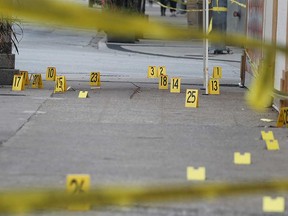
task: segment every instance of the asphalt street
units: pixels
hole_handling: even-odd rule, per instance
[[[247,105],[245,99],[247,88],[239,88],[239,68],[242,49],[233,47],[234,54],[211,56],[209,68],[218,65],[223,67],[223,77],[220,83],[221,95],[205,95],[201,87],[203,82],[201,51],[202,42],[197,41],[175,42],[144,39],[134,44],[106,44],[104,32],[75,31],[71,29],[61,29],[49,26],[44,27],[25,23],[23,39],[19,45],[20,54],[16,58],[16,67],[21,70],[27,70],[31,73],[42,73],[44,89],[33,89],[29,87],[24,91],[18,92],[12,91],[10,86],[1,86],[0,91],[0,171],[0,189],[23,188],[65,188],[66,174],[90,174],[92,186],[118,184],[127,186],[156,184],[187,183],[186,170],[189,166],[206,166],[207,182],[232,182],[267,181],[287,177],[288,147],[287,128],[275,128],[278,114],[273,108],[267,108],[266,112],[261,113],[251,110]],[[262,196],[267,195],[288,197],[286,192],[274,194],[261,194],[192,202],[155,203],[151,204],[137,203],[133,206],[117,208],[97,209],[87,212],[60,212],[61,215],[175,215],[272,215],[262,213]],[[158,90],[158,79],[147,79],[147,70],[149,65],[165,65],[169,76],[178,76],[182,78],[183,85],[179,94],[173,94],[166,90]],[[55,66],[58,74],[66,75],[69,90],[64,93],[54,93],[54,83],[44,80],[47,66]],[[280,151],[268,151],[261,137],[261,131],[272,131],[280,146]],[[185,108],[185,89],[199,89],[199,108]],[[252,164],[247,166],[235,165],[233,161],[234,152],[249,152],[252,156]],[[101,88],[91,88],[88,83],[91,71],[100,71],[102,76]],[[153,14],[152,19],[162,19],[158,13],[159,6],[155,5],[147,11]],[[79,91],[89,91],[89,97],[85,99],[78,99]],[[185,23],[185,15],[178,15],[179,23]],[[59,215],[59,213],[40,212],[41,215]],[[270,118],[271,122],[266,122],[262,120]],[[287,210],[281,215],[288,215]],[[168,22],[173,17],[167,17]]]

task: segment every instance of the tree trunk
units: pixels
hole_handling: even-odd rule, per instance
[[[139,12],[141,13],[142,12],[146,10],[143,10],[143,2],[145,2],[145,0],[108,0],[106,4],[119,8],[124,8],[128,9],[132,11]]]
[[[0,21],[0,85],[12,85],[13,81],[13,78],[15,74],[19,74],[19,70],[15,70],[15,56],[12,52],[12,29],[9,23],[5,21],[3,22]]]
[[[12,47],[11,34],[12,36],[11,27],[10,29],[7,23],[0,22],[0,54],[12,54]]]
[[[123,9],[127,9],[123,11],[130,12],[140,15],[144,15],[145,13],[145,0],[109,0],[105,3],[111,8]],[[130,32],[132,33],[128,36],[122,37],[116,35],[110,34],[112,33],[107,32],[107,41],[110,42],[130,43],[133,43],[138,39],[143,37],[144,36],[136,32]]]

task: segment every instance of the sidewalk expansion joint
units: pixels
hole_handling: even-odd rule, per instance
[[[140,93],[141,92],[140,89],[141,89],[140,86],[137,85],[132,82],[130,83],[136,87],[136,88],[132,94],[130,95],[130,99],[132,99],[136,93]]]

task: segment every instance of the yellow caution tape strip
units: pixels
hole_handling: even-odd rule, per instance
[[[251,69],[253,73],[257,78],[252,81],[252,84],[254,87],[253,91],[251,91],[246,95],[248,104],[255,107],[259,107],[258,109],[259,111],[263,110],[272,104],[272,97],[274,97],[282,99],[288,99],[288,94],[282,92],[275,89],[273,83],[268,80],[273,80],[273,73],[271,73],[272,69],[273,61],[275,53],[273,51],[269,52],[265,58],[265,61],[262,61],[262,64],[259,65],[259,67],[252,61],[247,51],[246,49],[245,52],[248,61],[251,67]],[[261,93],[266,95],[266,97],[261,97],[257,100],[256,101],[256,97]],[[259,105],[262,104],[266,104],[266,106],[260,108]]]
[[[63,210],[68,206],[89,204],[95,208],[110,206],[132,206],[139,203],[172,202],[178,202],[190,200],[211,199],[221,198],[229,196],[244,195],[249,195],[259,193],[282,192],[288,192],[288,180],[283,180],[281,181],[241,183],[234,183],[196,184],[153,186],[134,187],[130,185],[126,187],[121,186],[115,187],[111,186],[95,188],[88,193],[81,193],[76,195],[72,195],[62,190],[42,190],[44,191],[35,190],[12,192],[14,191],[0,193],[0,213],[27,213],[42,210],[40,211]]]
[[[121,36],[129,35],[133,32],[145,34],[147,32],[156,39],[172,39],[176,40],[197,39],[209,39],[209,41],[214,43],[221,42],[230,45],[242,47],[257,48],[263,49],[264,53],[271,55],[277,51],[284,52],[287,56],[288,50],[286,46],[269,44],[257,39],[248,38],[242,35],[228,35],[221,33],[214,32],[209,34],[205,34],[201,31],[173,26],[164,25],[154,22],[149,22],[142,17],[117,11],[99,11],[74,3],[69,3],[65,1],[41,0],[42,1],[32,0],[22,0],[20,1],[0,0],[1,15],[8,17],[17,16],[17,18],[35,21],[47,24],[47,23],[64,26],[88,29],[101,29],[106,32]],[[270,99],[273,89],[273,78],[267,79],[271,77],[271,69],[267,63],[262,67],[261,72],[251,87],[247,97],[250,105],[256,109],[262,109],[268,105],[267,103]],[[281,95],[285,98],[285,93]],[[272,59],[267,58],[269,62]],[[263,83],[264,79],[267,83]]]
[[[211,9],[210,10],[218,12],[227,12],[227,8],[225,7],[214,7]]]
[[[203,12],[203,9],[184,9],[171,7],[163,4],[158,1],[155,2],[162,7],[166,8],[167,9],[174,9],[179,11],[194,12]],[[227,8],[225,7],[212,7],[214,8],[209,8],[209,11],[226,12],[227,12]]]
[[[210,20],[208,28],[208,34],[212,32],[213,28],[213,16]]]
[[[235,0],[230,0],[231,3],[234,3],[244,8],[246,8],[246,5]]]
[[[201,12],[204,10],[202,9],[188,9],[190,10],[186,9],[176,8],[168,6],[163,4],[158,1],[155,2],[162,7],[163,7],[167,9],[173,9],[181,11],[190,12]]]

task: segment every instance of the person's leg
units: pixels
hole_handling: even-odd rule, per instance
[[[166,12],[167,0],[163,0],[163,5],[166,7],[163,7],[163,11],[164,15],[162,16],[166,16]]]
[[[171,7],[170,11],[172,15],[170,16],[176,16],[176,10],[177,2],[174,0],[170,0],[170,7]]]
[[[160,6],[161,16],[164,16],[165,14],[165,10],[164,12],[165,8],[163,7],[165,4],[165,0],[160,0],[160,4],[162,4]]]

